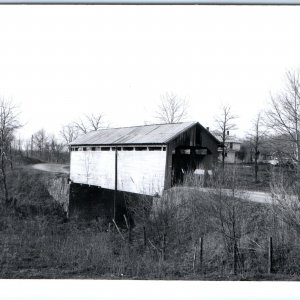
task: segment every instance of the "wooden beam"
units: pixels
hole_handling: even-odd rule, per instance
[[[116,217],[116,210],[117,194],[117,182],[118,162],[117,157],[118,153],[117,146],[115,148],[115,184],[114,195],[113,212],[113,218],[115,221]]]

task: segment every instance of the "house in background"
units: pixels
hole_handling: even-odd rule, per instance
[[[206,129],[198,122],[150,125],[121,128],[111,128],[94,131],[80,137],[71,143],[70,179],[73,184],[87,185],[112,190],[116,189],[120,191],[148,195],[161,195],[163,191],[181,182],[186,172],[193,172],[197,169],[210,170],[217,161],[220,142]]]
[[[230,135],[230,133],[228,130],[226,133],[226,142],[224,143],[225,151],[225,163],[241,163],[243,162],[239,155],[239,154],[241,150],[241,146],[242,142],[233,135]],[[218,157],[219,161],[222,161],[222,150],[220,147]]]

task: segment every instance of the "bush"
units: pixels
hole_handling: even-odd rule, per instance
[[[285,223],[274,213],[269,205],[260,204],[234,198],[224,192],[223,187],[230,188],[232,192],[238,183],[229,172],[225,181],[215,176],[209,192],[198,189],[196,185],[190,186],[179,186],[165,192],[163,196],[150,201],[148,197],[127,200],[127,208],[134,220],[129,229],[125,223],[118,228],[99,219],[86,222],[75,217],[67,221],[60,205],[54,201],[43,184],[39,173],[24,171],[10,173],[9,182],[10,194],[14,196],[10,203],[0,204],[0,274],[1,278],[115,278],[152,279],[264,279],[267,271],[268,237],[272,235],[274,243],[274,272],[298,276],[300,258],[298,254],[299,245],[296,232]],[[237,247],[237,275],[232,277],[233,265],[233,236]],[[203,241],[202,266],[200,260],[200,237]]]

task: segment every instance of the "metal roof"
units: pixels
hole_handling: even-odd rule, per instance
[[[114,128],[102,129],[88,133],[79,137],[74,141],[69,144],[72,145],[113,145],[136,144],[165,144],[172,140],[178,135],[184,131],[198,123],[196,122],[186,122],[182,123],[164,124],[149,125],[129,127],[118,128]]]

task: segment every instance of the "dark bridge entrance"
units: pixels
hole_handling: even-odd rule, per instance
[[[183,183],[184,175],[188,173],[192,173],[198,168],[203,168],[202,162],[206,155],[211,154],[211,152],[206,148],[189,146],[191,147],[186,147],[178,146],[172,155],[172,186]]]

